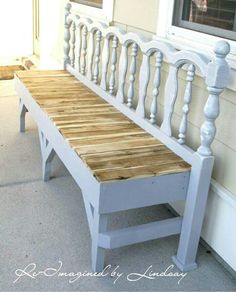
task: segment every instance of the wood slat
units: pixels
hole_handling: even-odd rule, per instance
[[[144,133],[145,132],[141,129],[136,129],[132,130],[128,130],[118,133],[114,133],[114,131],[103,131],[99,132],[95,131],[75,133],[64,134],[63,136],[69,141],[76,140],[88,139],[88,137],[91,138],[95,139],[96,138],[101,138],[106,139],[116,137],[121,137],[129,135],[134,135],[142,133]]]
[[[57,127],[59,130],[64,129],[70,129],[68,130],[75,129],[80,127],[84,127],[88,125],[91,126],[103,125],[107,125],[108,121],[101,120],[97,121],[92,120],[88,120],[86,121],[82,121],[84,122],[70,124],[64,125],[58,125]],[[108,122],[112,125],[128,125],[133,122],[129,121],[119,120],[115,121],[113,120]]]
[[[36,100],[37,102],[41,107],[49,112],[51,111],[52,112],[57,113],[70,111],[73,107],[73,110],[78,110],[84,108],[88,108],[90,104],[90,113],[91,111],[91,105],[94,105],[94,109],[96,106],[97,108],[99,104],[101,108],[103,104],[104,106],[105,104],[104,103],[100,103],[98,100],[90,99],[87,99],[83,100],[71,100],[65,101],[63,100],[56,102],[57,101],[47,102]]]
[[[71,76],[71,74],[64,70],[31,70],[29,71],[24,71],[26,72],[18,71],[17,70],[16,74],[19,78],[26,77],[26,78],[33,77],[39,78],[44,76],[45,77],[49,77],[53,76],[57,77],[59,76],[63,76],[68,77],[66,76]]]
[[[100,103],[97,101],[90,101],[82,102],[83,101],[75,103],[74,102],[67,105],[59,104],[61,105],[52,105],[50,106],[46,105],[46,106],[42,108],[49,113],[56,113],[62,111],[60,112],[65,112],[66,109],[71,109],[75,110],[83,107],[84,105],[84,108],[87,108],[89,104],[91,109],[91,106],[95,107],[99,107],[104,105],[104,103]]]
[[[118,180],[129,179],[140,178],[154,176],[164,175],[182,172],[188,171],[190,170],[190,166],[187,168],[184,162],[179,162],[174,164],[172,163],[167,163],[163,165],[142,166],[126,169],[102,170],[94,171],[95,176],[97,176],[101,182],[102,181]]]
[[[68,117],[68,115],[77,115],[75,116],[82,115],[86,115],[90,113],[91,113],[91,109],[87,107],[85,108],[80,108],[73,110],[74,109],[70,110],[68,108],[68,111],[62,111],[51,113],[49,114],[50,118],[54,118],[63,117]],[[102,113],[106,114],[109,113],[115,113],[114,108],[102,107],[97,107],[96,109],[95,107],[94,113],[95,115],[99,113],[101,114]]]
[[[180,157],[176,157],[173,153],[169,153],[161,156],[153,155],[150,154],[145,157],[145,160],[142,156],[136,157],[123,158],[115,160],[105,161],[101,162],[100,160],[96,162],[91,163],[90,161],[89,163],[90,167],[95,171],[111,170],[116,169],[123,169],[127,168],[127,169],[136,167],[158,165],[158,166],[167,164],[171,163],[182,162],[182,160]]]
[[[48,89],[44,87],[45,88],[35,89],[31,89],[29,86],[28,88],[30,91],[32,95],[40,93],[51,94],[51,93],[66,94],[72,94],[77,92],[78,95],[80,93],[78,92],[74,89],[67,89],[61,88],[60,90],[59,85],[57,89],[56,87],[54,88],[48,88]]]
[[[122,122],[126,122],[121,117],[117,116],[118,117],[107,118],[103,117],[101,118],[97,118],[95,122],[93,118],[93,117],[86,116],[84,117],[79,117],[81,118],[77,120],[61,121],[54,121],[54,124],[60,128],[61,127],[66,126],[70,125],[68,126],[74,127],[74,125],[84,124],[88,123],[89,124],[94,123],[92,124],[101,123],[105,123]],[[128,120],[127,122],[129,122]]]
[[[73,147],[79,155],[81,155],[91,153],[100,153],[121,150],[137,148],[144,148],[151,146],[159,146],[159,145],[154,138],[148,140],[145,138],[142,139],[137,139],[134,141],[123,142],[123,141],[109,143],[105,143],[93,145],[89,145],[77,146]]]
[[[43,91],[38,94],[36,93],[33,95],[35,99],[39,100],[43,100],[46,101],[44,99],[51,101],[55,100],[56,98],[57,100],[64,99],[72,99],[76,98],[77,100],[88,99],[88,98],[93,99],[100,100],[91,93],[84,90],[80,90],[73,94],[73,93],[67,91],[67,92],[62,94],[55,92],[56,93],[46,92],[44,93]]]
[[[87,104],[87,108],[90,108],[90,113],[91,111],[91,103],[95,106],[93,107],[99,106],[103,108],[112,108],[112,107],[105,103],[99,100],[92,98],[85,98],[81,99],[77,98],[78,99],[70,99],[72,100],[62,99],[57,101],[51,100],[45,102],[44,100],[35,100],[40,104],[42,104],[42,107],[46,109],[48,109],[52,108],[52,109],[56,108],[60,108],[66,112],[66,111],[70,110],[71,107],[77,108],[79,111],[80,107],[80,106],[84,105],[84,109]]]
[[[110,138],[104,137],[95,138],[91,137],[87,137],[87,139],[81,139],[71,140],[70,143],[72,146],[76,148],[82,146],[102,145],[106,146],[106,144],[110,144],[115,143],[113,144],[119,143],[124,144],[130,142],[134,144],[137,142],[139,142],[141,140],[150,141],[151,139],[151,142],[154,138],[148,134],[144,132],[144,133],[135,134],[133,135],[128,135],[121,138],[116,136],[117,137],[108,137]]]
[[[88,113],[78,114],[79,115],[72,114],[68,116],[65,115],[63,116],[54,117],[53,120],[56,124],[65,123],[69,123],[83,121],[89,119],[91,119],[91,112],[86,112]],[[111,112],[104,113],[98,112],[94,112],[92,118],[98,120],[96,119],[101,119],[108,120],[106,119],[119,120],[123,120],[123,118],[118,112],[114,112],[110,113]],[[128,118],[124,118],[125,121]]]
[[[39,106],[44,110],[65,139],[81,158],[90,169],[94,176],[100,181],[108,181],[169,174],[188,171],[190,170],[190,166],[159,141],[147,133],[115,108],[90,90],[66,71],[62,70],[55,70],[53,71],[36,71],[16,72],[17,76],[22,80]]]
[[[109,131],[116,132],[124,131],[136,129],[142,129],[138,127],[137,126],[137,125],[131,122],[131,124],[129,121],[129,123],[122,124],[124,123],[118,124],[106,124],[90,126],[91,125],[85,125],[84,127],[76,129],[63,129],[60,131],[64,134],[71,134],[75,133],[79,134],[80,133],[93,131],[100,132],[105,132]]]
[[[128,149],[109,152],[107,152],[96,154],[96,153],[81,155],[81,157],[85,158],[88,163],[100,162],[126,159],[138,157],[143,157],[153,155],[163,155],[167,154],[172,153],[174,153],[163,145],[154,145],[152,146],[146,147],[145,149],[141,148],[134,148],[130,150]]]

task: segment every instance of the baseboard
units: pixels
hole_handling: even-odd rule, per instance
[[[236,272],[236,234],[235,230],[236,214],[236,196],[231,193],[214,180],[212,180],[206,210],[202,231],[201,236],[204,241],[232,270]],[[183,215],[184,206],[184,202],[180,202],[172,203],[170,206],[179,214]]]

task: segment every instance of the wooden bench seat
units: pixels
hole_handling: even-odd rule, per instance
[[[95,177],[100,181],[116,180],[167,174],[189,171],[191,167],[181,158],[174,153],[163,144],[138,126],[111,105],[106,102],[100,97],[90,90],[74,77],[65,71],[28,71],[26,72],[17,72],[17,75],[28,89],[32,96],[49,117],[56,126],[63,136],[91,170]]]

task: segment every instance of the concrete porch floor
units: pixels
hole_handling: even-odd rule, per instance
[[[153,279],[142,278],[137,281],[129,281],[132,273],[144,274],[150,266],[152,271],[158,273],[164,272],[172,263],[170,257],[176,253],[178,241],[178,236],[171,237],[126,247],[107,252],[106,263],[111,266],[106,276],[102,277],[83,276],[74,282],[75,277],[63,275],[59,276],[59,272],[68,273],[82,273],[91,271],[90,258],[90,237],[81,192],[61,162],[56,157],[53,167],[53,179],[45,184],[41,179],[41,163],[37,127],[27,114],[27,132],[21,135],[18,131],[18,101],[13,86],[13,80],[8,81],[0,81],[0,218],[0,232],[1,236],[0,247],[0,291],[236,291],[236,280],[228,272],[204,247],[200,246],[198,256],[199,269],[188,273],[178,284],[181,277],[157,277]],[[116,215],[119,216],[110,220],[113,229],[125,224],[137,224],[164,217],[172,216],[164,207],[158,206]],[[51,267],[56,270],[47,270],[48,273],[57,271],[54,276],[48,277],[41,273],[32,278],[33,268],[36,273]],[[115,271],[122,274],[119,279],[110,272]],[[23,270],[30,264],[36,264],[28,267],[24,275]],[[180,273],[176,267],[172,271]],[[20,274],[22,276],[14,283]]]

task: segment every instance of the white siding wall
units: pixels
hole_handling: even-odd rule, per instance
[[[236,171],[236,92],[230,89],[226,89],[221,97],[221,114],[217,121],[217,125],[218,131],[213,146],[213,150],[216,158],[213,176],[214,179],[209,197],[203,229],[202,236],[207,242],[232,268],[236,270],[236,234],[235,230],[236,214],[236,181],[235,177]],[[156,30],[158,14],[158,4],[160,0],[115,0],[113,19],[115,24],[128,31],[132,31],[145,34],[152,37]],[[208,94],[202,79],[198,77],[194,82],[194,96],[189,123],[189,132],[188,141],[195,148],[199,138],[199,129],[203,118],[202,113],[199,117],[199,114],[202,110]],[[48,22],[53,18],[54,24],[51,21],[51,28],[44,31],[46,41],[47,37],[53,36],[53,40],[50,41],[50,45],[46,50],[48,54],[53,59],[62,61],[63,33],[63,26],[58,24],[63,21],[63,10],[64,0],[60,0],[61,5],[57,6],[56,13],[54,10],[54,17],[48,18]],[[176,108],[174,118],[177,122],[180,120],[181,104],[179,99]],[[181,213],[183,209],[183,203],[178,203],[173,206]],[[180,87],[180,96],[183,95],[184,86]],[[184,80],[184,72],[181,72],[181,79]],[[231,70],[231,78],[236,71]]]
[[[5,1],[1,1],[0,18],[0,38],[1,42],[0,49],[0,57],[8,57],[25,56],[31,54],[33,50],[32,43],[32,6],[32,0],[26,0],[22,1],[16,0],[9,0]]]

